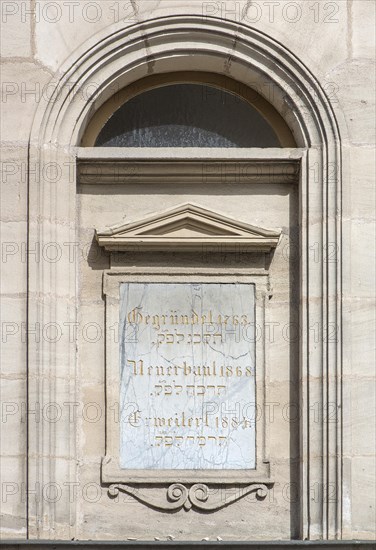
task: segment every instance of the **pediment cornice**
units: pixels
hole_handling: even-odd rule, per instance
[[[97,231],[96,236],[99,245],[110,251],[151,250],[195,251],[211,245],[221,245],[228,251],[245,250],[250,251],[254,250],[267,252],[276,247],[280,237],[280,232],[273,231],[251,225],[228,217],[221,214],[191,203],[186,203],[173,208],[130,223],[119,225],[104,231]]]

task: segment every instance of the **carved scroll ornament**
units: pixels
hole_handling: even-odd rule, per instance
[[[122,483],[113,484],[109,487],[108,492],[111,497],[116,498],[120,492],[124,492],[139,501],[153,508],[167,512],[173,512],[178,511],[183,508],[187,511],[191,509],[198,511],[213,512],[229,505],[252,493],[255,494],[256,499],[263,500],[267,495],[269,488],[268,484],[255,482],[245,486],[238,486],[235,491],[224,490],[223,488],[209,488],[207,484],[197,483],[189,487],[180,483],[173,483],[167,489],[163,499],[159,500],[150,496],[138,488]]]

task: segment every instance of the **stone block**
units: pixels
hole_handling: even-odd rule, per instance
[[[374,63],[366,59],[358,60],[346,62],[332,69],[325,77],[327,81],[333,83],[333,89],[331,93],[331,102],[335,110],[339,112],[339,120],[341,124],[343,115],[346,126],[342,132],[342,140],[344,144],[367,145],[373,145],[375,142],[374,125],[374,109],[375,101],[374,94],[375,80]]]
[[[374,540],[374,528],[376,521],[376,509],[375,511],[376,496],[374,478],[376,467],[375,456],[371,457],[354,457],[351,461],[351,494],[352,526],[352,537],[355,538]]]
[[[374,347],[376,327],[375,324],[374,306],[375,302],[374,299],[367,299],[363,298],[358,300],[354,299],[344,299],[344,312],[343,327],[345,347],[344,363],[346,368],[346,372],[352,375],[374,376]]]
[[[36,58],[44,65],[54,71],[58,70],[64,61],[84,42],[93,38],[95,44],[95,35],[106,27],[127,26],[137,23],[132,2],[128,0],[113,3],[106,0],[98,0],[94,2],[52,2],[46,3],[37,1],[36,12],[35,32],[36,50]],[[54,39],[50,40],[52,35]]]
[[[26,146],[28,142],[33,119],[34,115],[39,103],[43,101],[47,107],[51,90],[46,86],[51,77],[49,73],[41,67],[29,62],[9,62],[2,65],[2,115],[0,123],[0,132],[2,141],[16,143]]]
[[[1,371],[4,375],[15,378],[22,378],[26,376],[26,341],[27,337],[26,316],[26,295],[22,296],[1,296],[1,312],[2,310],[1,320],[2,324],[1,329]]]
[[[0,474],[2,498],[1,509],[2,514],[1,523],[1,539],[21,539],[25,538],[27,529],[26,516],[26,462],[24,457],[20,456],[8,456],[3,454],[0,458]]]
[[[81,371],[84,379],[99,384],[104,384],[104,359],[105,337],[104,310],[104,306],[103,302],[98,302],[88,305],[82,305],[79,311],[77,332],[81,350]],[[118,337],[116,327],[114,327],[114,332],[110,333]]]
[[[1,254],[2,270],[3,276],[1,282],[1,294],[10,294],[19,296],[26,292],[27,280],[26,281],[27,258],[27,225],[26,221],[1,221]]]
[[[374,405],[376,397],[376,378],[363,378],[354,374],[353,378],[344,381],[344,385],[350,386],[351,398],[351,416],[345,418],[345,427],[350,421],[352,429],[352,451],[355,456],[374,456],[376,449],[375,437],[376,429],[376,420],[374,412]]]
[[[26,221],[27,217],[27,182],[28,160],[26,147],[19,148],[15,147],[2,147],[0,165],[1,163],[1,201],[0,206],[1,220],[14,222],[18,220]]]
[[[1,419],[0,432],[2,453],[6,456],[14,456],[16,460],[26,460],[27,447],[26,442],[26,379],[11,379],[3,377],[1,381]]]
[[[375,221],[375,208],[376,194],[374,182],[374,175],[376,168],[376,161],[375,148],[371,146],[344,148],[344,154],[348,159],[348,171],[345,176],[349,178],[349,184],[344,191],[344,215],[346,219],[351,219],[358,223],[365,223]]]
[[[375,15],[375,4],[367,0],[353,0],[350,5],[351,15],[351,25],[352,29],[351,42],[352,58],[367,58],[374,59],[375,47],[375,30],[376,26]]]
[[[370,299],[375,298],[375,280],[374,276],[376,263],[374,255],[372,253],[375,241],[375,225],[374,221],[368,221],[357,218],[352,221],[351,226],[351,263],[352,267],[351,272],[351,293],[354,298]]]
[[[13,0],[2,2],[1,8],[0,29],[0,34],[1,54],[3,58],[26,58],[32,56],[32,4],[31,0]]]
[[[94,383],[90,384],[86,384],[82,389],[80,401],[81,406],[79,410],[79,423],[81,434],[82,445],[81,449],[83,460],[87,461],[100,460],[105,454],[105,399],[103,386]],[[113,413],[115,416],[115,409],[113,408]]]

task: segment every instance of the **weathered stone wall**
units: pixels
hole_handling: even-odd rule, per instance
[[[375,391],[374,338],[375,258],[373,253],[375,205],[374,167],[374,50],[375,6],[371,0],[301,1],[222,1],[122,0],[113,2],[104,0],[55,3],[48,0],[4,0],[1,5],[2,91],[1,145],[2,149],[1,208],[2,271],[1,275],[2,337],[1,366],[2,379],[1,392],[2,407],[1,440],[2,538],[19,538],[27,537],[26,504],[27,471],[26,466],[27,440],[26,406],[27,398],[27,357],[26,338],[28,274],[26,260],[29,182],[27,177],[28,143],[33,118],[39,102],[47,103],[52,90],[48,88],[48,82],[68,56],[98,32],[123,20],[125,26],[152,18],[176,14],[193,14],[219,17],[254,27],[274,38],[295,53],[316,77],[329,96],[337,117],[342,140],[344,165],[342,205],[343,209],[343,341],[344,363],[343,375],[344,481],[343,508],[343,538],[373,538],[375,522]],[[38,243],[29,243],[37,251],[30,261],[40,261]],[[44,338],[36,326],[36,333],[28,333],[31,339]],[[40,487],[28,488],[42,495],[43,479]],[[32,167],[30,178],[36,178],[37,167]]]

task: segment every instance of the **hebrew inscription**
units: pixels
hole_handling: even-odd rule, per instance
[[[255,469],[255,348],[254,327],[255,293],[253,284],[211,283],[121,283],[120,288],[120,359],[121,377],[120,400],[120,466],[127,469]]]

